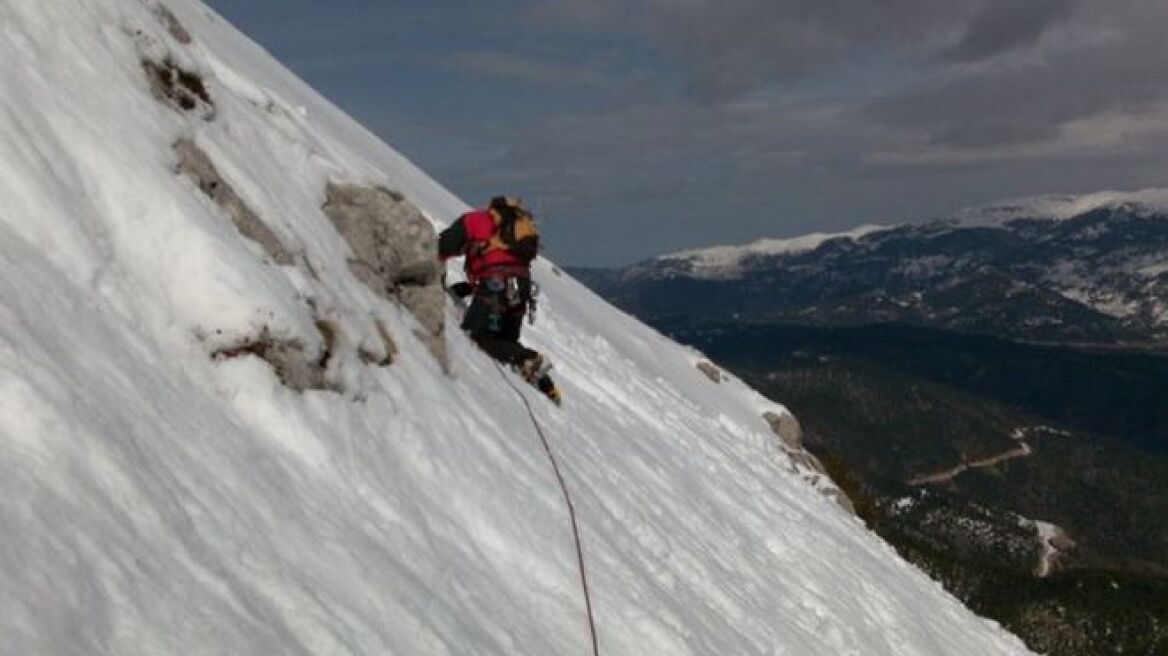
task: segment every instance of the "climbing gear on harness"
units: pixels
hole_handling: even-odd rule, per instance
[[[519,306],[522,302],[521,294],[517,278],[513,277],[506,277],[505,282],[504,299],[509,308]]]
[[[528,324],[534,325],[538,308],[538,300],[540,292],[540,288],[538,284],[531,280],[529,295],[527,303],[528,307],[527,310]]]
[[[493,305],[505,310],[519,308],[526,302],[525,297],[529,294],[524,289],[530,285],[529,279],[514,276],[493,275],[480,279],[479,286],[482,290],[491,300]]]

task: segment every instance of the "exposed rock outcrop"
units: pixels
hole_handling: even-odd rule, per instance
[[[381,353],[377,352],[373,349],[363,345],[358,350],[358,355],[364,364],[374,364],[378,366],[391,366],[399,351],[395,341],[383,322],[377,320],[375,327],[381,342]]]
[[[220,174],[206,153],[189,139],[181,139],[173,147],[178,161],[177,170],[193,181],[200,189],[228,214],[239,232],[261,246],[268,257],[278,265],[293,265],[294,259],[275,234],[240,197],[233,188]]]
[[[186,29],[168,7],[160,3],[155,7],[155,12],[172,37],[179,43],[183,45],[190,45],[193,41],[191,34]]]
[[[155,98],[181,112],[196,112],[205,120],[211,120],[215,114],[214,104],[202,77],[199,73],[185,69],[168,57],[158,61],[151,59],[144,59],[142,63],[151,91]]]
[[[822,485],[822,478],[831,481],[830,475],[820,460],[803,447],[803,430],[797,418],[789,412],[779,413],[766,411],[762,416],[779,439],[794,471],[802,474],[807,481],[824,495],[830,498],[850,514],[857,515],[855,504],[834,482],[829,486]]]
[[[269,364],[282,384],[291,389],[301,392],[308,390],[339,390],[327,380],[326,372],[332,353],[332,343],[335,338],[335,326],[323,321],[317,321],[317,327],[323,339],[323,345],[319,353],[311,353],[301,341],[294,338],[282,338],[272,334],[266,327],[257,335],[243,340],[236,345],[219,349],[212,353],[212,357],[218,360],[250,356],[256,356]]]
[[[803,449],[803,430],[798,420],[793,414],[787,413],[780,414],[772,412],[767,412],[762,415],[773,431],[782,441],[784,445],[791,449]]]
[[[417,318],[424,331],[420,336],[443,365],[447,364],[444,330],[444,295],[440,282],[440,269],[435,259],[437,236],[433,227],[417,208],[400,194],[381,187],[339,184],[329,184],[323,210],[353,251],[348,265],[353,274],[381,297],[401,303]]]
[[[694,366],[702,373],[714,383],[721,383],[724,379],[722,371],[709,361],[700,361]]]
[[[1060,562],[1063,555],[1077,547],[1077,543],[1073,540],[1066,530],[1059,526],[1047,522],[1033,521],[1031,523],[1035,529],[1039,542],[1041,553],[1034,572],[1037,577],[1044,578],[1052,575],[1060,569]]]

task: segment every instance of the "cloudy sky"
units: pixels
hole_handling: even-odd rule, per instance
[[[329,97],[471,204],[503,192],[522,196],[538,210],[551,258],[572,265],[622,264],[679,248],[845,229],[863,223],[925,220],[967,206],[1024,195],[1168,186],[1168,2],[1159,0],[283,0],[212,0],[208,3]]]

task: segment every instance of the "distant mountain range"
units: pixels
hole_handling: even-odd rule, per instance
[[[1037,197],[966,210],[926,224],[866,226],[841,234],[815,234],[787,240],[768,239],[742,246],[727,246],[671,253],[619,270],[577,269],[572,273],[619,305],[643,318],[687,315],[700,306],[702,316],[817,325],[910,324],[1026,340],[1094,343],[1161,342],[1168,339],[1168,189],[1137,192]]]

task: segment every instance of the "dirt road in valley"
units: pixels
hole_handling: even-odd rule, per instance
[[[937,472],[917,476],[909,480],[908,485],[919,486],[947,483],[969,470],[993,466],[1006,461],[1033,455],[1034,451],[1026,442],[1020,442],[1019,446],[999,454],[979,460],[963,462],[951,468]]]

